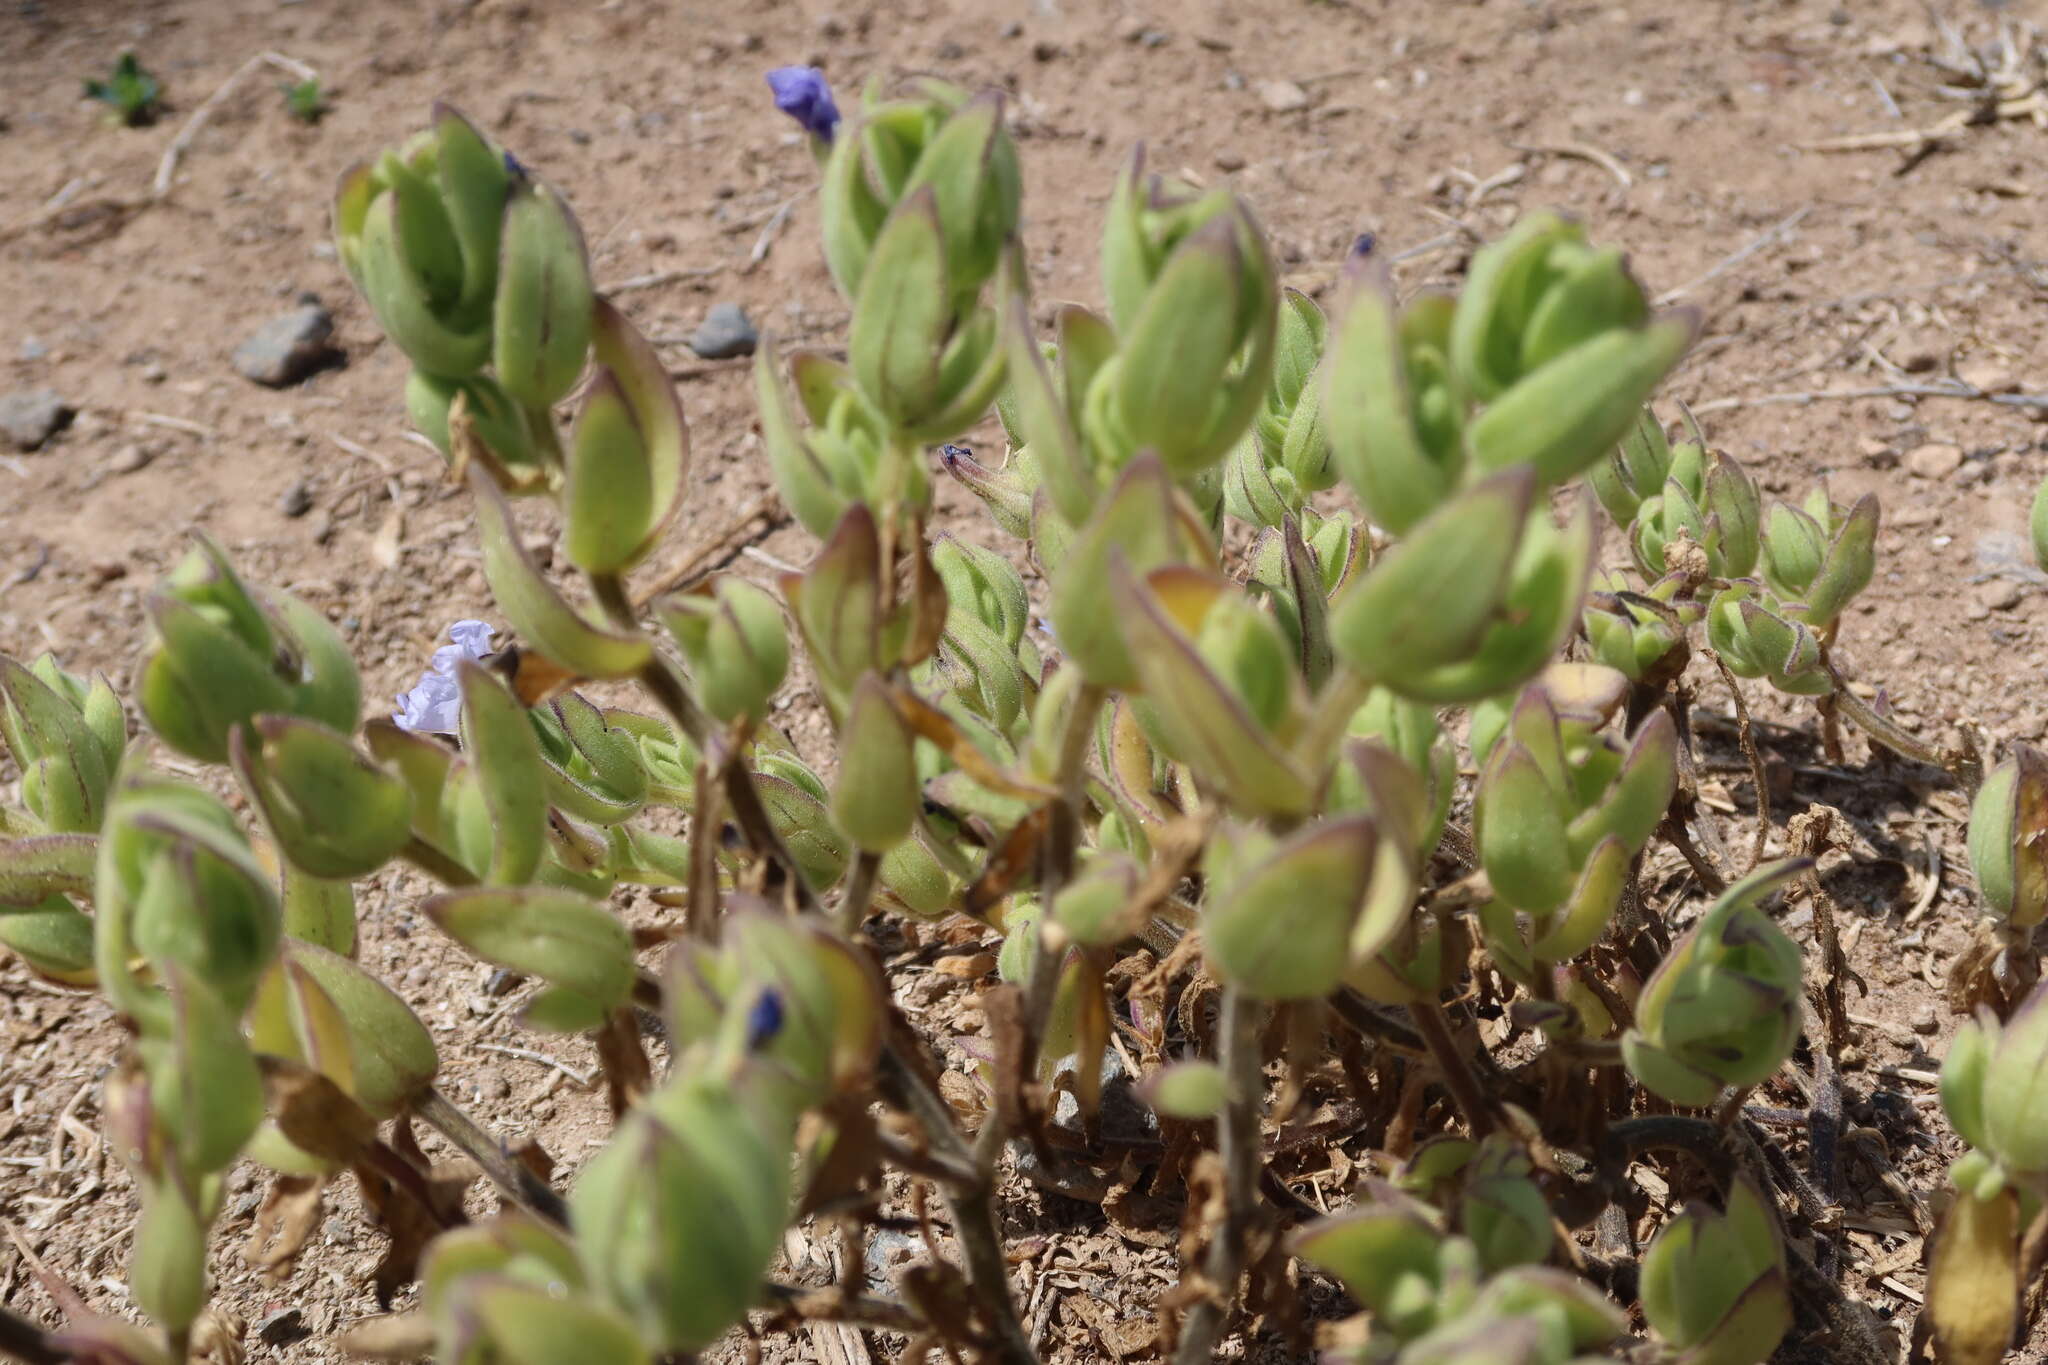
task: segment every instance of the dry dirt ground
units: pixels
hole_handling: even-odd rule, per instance
[[[48,647],[127,686],[144,629],[143,595],[200,527],[224,541],[253,577],[303,593],[344,627],[376,696],[410,685],[449,620],[490,613],[465,512],[432,453],[404,438],[401,361],[349,290],[327,238],[327,193],[341,167],[420,123],[433,97],[449,97],[571,195],[589,231],[599,278],[673,355],[697,447],[694,498],[647,580],[725,544],[716,561],[761,576],[732,533],[775,560],[807,557],[800,530],[737,521],[768,488],[743,362],[698,362],[680,343],[714,301],[736,300],[778,338],[836,340],[846,317],[817,252],[810,157],[768,102],[761,71],[789,61],[823,64],[848,98],[866,77],[928,72],[1007,90],[1026,165],[1029,256],[1040,297],[1096,300],[1095,237],[1113,174],[1140,138],[1156,164],[1241,188],[1264,218],[1291,283],[1322,293],[1356,233],[1376,231],[1412,286],[1462,269],[1469,228],[1488,235],[1535,205],[1563,206],[1630,249],[1644,279],[1705,311],[1705,338],[1671,386],[1772,492],[1794,498],[1825,477],[1840,500],[1876,490],[1886,507],[1877,580],[1844,625],[1842,653],[1905,724],[1939,740],[1972,722],[2004,741],[2048,732],[2048,599],[2021,549],[2026,501],[2048,465],[2042,407],[1856,390],[1940,387],[1954,374],[1986,389],[2048,389],[2048,128],[2028,119],[1975,123],[1932,143],[1822,152],[1802,143],[1928,128],[1967,108],[1937,66],[1951,21],[1978,44],[2042,6],[1907,2],[1226,0],[713,4],[274,0],[7,0],[0,18],[0,390],[53,386],[80,414],[45,450],[0,458],[0,651],[26,659]],[[1810,713],[1768,712],[1800,727],[1769,746],[1776,821],[1816,800],[1844,808],[1858,834],[1828,865],[1863,979],[1848,1084],[1852,1122],[1876,1124],[1914,1198],[1934,1198],[1954,1148],[1929,1083],[1952,1026],[1938,987],[1977,913],[1960,839],[1963,797],[1851,746],[1845,767],[1819,757]],[[97,1138],[97,1081],[119,1044],[103,1004],[42,985],[12,962],[0,969],[0,1218],[98,1309],[120,1312],[132,1192]],[[412,909],[424,884],[398,873],[363,888],[364,959],[414,1001],[444,1047],[446,1088],[507,1135],[532,1135],[571,1169],[603,1132],[587,1046],[519,1034],[508,1006]],[[1170,1238],[1105,1233],[1094,1211],[1019,1192],[1009,1206],[1017,1259],[1048,1352],[1073,1361],[1147,1350],[1146,1302],[1175,1278]],[[330,1359],[334,1332],[375,1309],[367,1278],[382,1240],[342,1192],[293,1277],[266,1284],[241,1256],[258,1185],[241,1173],[211,1260],[225,1304],[248,1323],[251,1359]],[[1905,1328],[1923,1289],[1913,1210],[1852,1162],[1847,1286]],[[227,362],[241,338],[309,292],[334,309],[346,365],[279,392],[243,381]],[[196,108],[263,50],[311,64],[334,101],[317,128],[287,119],[270,69],[244,80],[184,148],[168,195],[146,203],[160,159]],[[126,45],[162,78],[171,108],[154,128],[112,130],[79,92]],[[1739,754],[1710,731],[1727,841],[1744,847],[1755,802]],[[0,1242],[0,1299],[49,1322],[57,1311],[14,1243]],[[958,985],[919,963],[900,968],[899,998],[958,1011]],[[801,1336],[770,1354],[835,1361],[845,1343]],[[952,525],[981,528],[980,509],[948,488],[941,504]],[[1728,713],[1726,691],[1702,678],[1701,708]],[[530,1048],[562,1058],[563,1069],[489,1047]]]

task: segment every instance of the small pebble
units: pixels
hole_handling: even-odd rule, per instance
[[[1924,1005],[1915,1014],[1911,1022],[1911,1027],[1914,1032],[1923,1035],[1932,1035],[1939,1031],[1939,1021],[1935,1008],[1931,1005]]]
[[[1041,63],[1048,63],[1057,59],[1061,54],[1061,49],[1058,44],[1049,40],[1039,40],[1033,44],[1032,53],[1035,60]]]
[[[52,436],[69,424],[76,415],[76,409],[62,399],[53,389],[39,388],[0,395],[0,433],[19,451],[37,450]]]
[[[2008,367],[1992,358],[1963,363],[1956,369],[1956,377],[1963,383],[1988,394],[2008,393],[2021,387],[2018,380]]]
[[[323,1235],[328,1244],[345,1247],[352,1246],[355,1240],[354,1230],[346,1219],[337,1216],[327,1218],[323,1225]]]
[[[1256,93],[1264,106],[1274,112],[1281,113],[1297,111],[1306,108],[1311,100],[1305,89],[1293,80],[1263,80],[1256,85]]]
[[[1963,453],[1957,445],[1944,443],[1927,443],[1916,448],[1905,456],[1904,463],[1909,473],[1916,477],[1932,480],[1939,480],[1955,472],[1962,465]]]
[[[1002,25],[998,35],[1005,39],[1014,39],[1020,37],[1023,32],[1023,26],[1021,22],[1016,20],[1011,20]]]
[[[753,355],[759,338],[756,328],[743,307],[735,303],[723,302],[712,306],[701,325],[688,339],[689,348],[701,358],[711,360]]]
[[[109,458],[106,468],[110,475],[123,475],[135,472],[145,467],[153,460],[155,452],[141,444],[130,444],[122,447]]]
[[[126,577],[129,572],[128,564],[117,560],[95,561],[89,568],[88,574],[92,586],[99,587]]]
[[[48,347],[39,339],[33,336],[24,336],[20,343],[19,354],[22,361],[34,361],[43,359],[48,353]]]
[[[307,480],[302,479],[293,483],[286,491],[280,501],[280,511],[285,517],[295,519],[303,516],[314,506],[314,499]]]
[[[1234,172],[1243,169],[1246,163],[1244,158],[1236,152],[1224,151],[1217,154],[1215,158],[1215,165],[1221,170],[1227,172]]]
[[[2017,606],[2024,595],[2019,584],[2010,580],[1995,579],[1979,585],[1976,601],[1988,611],[2005,611]]]
[[[334,329],[332,315],[319,304],[307,304],[262,325],[235,350],[232,360],[235,370],[253,382],[278,389],[295,383],[338,360],[339,354],[329,343]]]
[[[500,998],[509,993],[520,984],[523,979],[519,974],[502,967],[493,970],[483,986],[485,995],[495,998]]]

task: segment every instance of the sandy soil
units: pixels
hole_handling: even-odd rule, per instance
[[[1026,164],[1029,258],[1040,297],[1096,300],[1095,238],[1114,172],[1141,138],[1158,164],[1242,189],[1265,220],[1290,283],[1321,293],[1353,236],[1369,228],[1393,251],[1433,244],[1401,268],[1409,286],[1462,269],[1468,228],[1490,235],[1529,207],[1559,205],[1630,248],[1643,278],[1704,310],[1705,338],[1671,386],[1770,491],[1795,500],[1822,478],[1840,499],[1875,490],[1886,507],[1877,581],[1844,623],[1842,654],[1905,724],[1939,740],[1974,722],[2002,741],[2048,734],[2048,599],[2021,549],[2026,502],[2044,470],[2045,409],[1912,395],[1955,374],[1986,389],[2048,389],[2047,129],[2025,120],[1969,127],[1926,149],[1800,150],[1824,138],[1929,127],[1967,105],[1941,90],[1944,33],[1908,0],[1569,4],[1156,0],[1139,7],[925,0],[875,4],[471,3],[20,0],[0,15],[0,392],[50,385],[81,411],[47,449],[0,460],[0,651],[25,659],[48,647],[126,687],[144,629],[143,594],[201,526],[227,544],[252,576],[301,592],[343,626],[377,696],[409,686],[449,620],[490,613],[464,509],[432,453],[404,439],[401,360],[351,293],[327,239],[328,190],[341,167],[418,124],[433,97],[450,98],[570,193],[590,234],[599,279],[673,356],[696,442],[697,489],[647,582],[719,545],[735,569],[807,557],[806,537],[781,521],[739,523],[768,487],[743,362],[700,362],[680,343],[714,301],[737,301],[779,339],[837,338],[846,318],[816,249],[812,164],[760,80],[769,65],[814,60],[842,85],[924,71],[1008,90]],[[1926,1079],[1952,1029],[1938,985],[1977,913],[1960,839],[1964,799],[1851,749],[1846,767],[1819,758],[1811,718],[1757,701],[1799,729],[1769,746],[1775,819],[1825,801],[1850,815],[1857,837],[1828,873],[1850,916],[1851,962],[1867,981],[1848,1086],[1852,1121],[1873,1126],[1914,1193],[1932,1198],[1955,1147]],[[97,1141],[97,1082],[120,1042],[104,1004],[41,985],[13,962],[0,969],[0,1217],[98,1309],[121,1312],[130,1182]],[[484,979],[412,910],[425,883],[396,872],[364,888],[364,960],[414,1000],[442,1043],[448,1090],[509,1135],[533,1135],[571,1170],[604,1131],[601,1097],[581,1088],[589,1047],[521,1035]],[[1077,1361],[1148,1350],[1148,1301],[1174,1278],[1173,1240],[1019,1188],[1009,1206],[1016,1255],[1051,1355]],[[330,1359],[332,1333],[375,1309],[367,1278],[383,1241],[344,1191],[291,1279],[264,1283],[241,1256],[259,1184],[243,1172],[211,1258],[224,1304],[246,1321],[251,1359]],[[1865,1165],[1852,1165],[1845,1284],[1905,1329],[1924,1286],[1911,1214]],[[276,392],[235,375],[227,356],[249,332],[309,292],[334,309],[347,364]],[[317,128],[288,120],[268,69],[245,79],[183,150],[169,195],[146,203],[159,160],[196,108],[263,50],[311,64],[335,103]],[[107,129],[78,87],[129,44],[164,81],[171,109],[147,130]],[[1729,843],[1745,842],[1755,796],[1726,734],[1710,738]],[[898,996],[955,1019],[967,1001],[927,955],[899,964]],[[57,1310],[13,1245],[0,1245],[0,1299],[52,1322]],[[1993,37],[1993,12],[1960,2],[1942,8],[1977,43]],[[768,1348],[788,1359],[839,1359],[840,1344],[800,1337]],[[276,1346],[257,1327],[295,1307],[308,1336]],[[945,518],[980,535],[979,507],[948,488]],[[575,1076],[484,1044],[559,1055]],[[1829,1359],[1827,1342],[1789,1342],[1786,1358]],[[1702,677],[1700,706],[1726,714],[1726,691]],[[1335,1295],[1309,1285],[1308,1311],[1341,1314]]]

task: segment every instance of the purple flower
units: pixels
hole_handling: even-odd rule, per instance
[[[810,134],[826,143],[831,142],[841,117],[823,73],[814,66],[786,66],[767,72],[766,79],[773,92],[777,108],[795,118]]]
[[[396,698],[400,708],[391,718],[403,730],[450,735],[459,731],[460,696],[456,673],[457,664],[464,659],[479,661],[490,655],[494,629],[481,621],[465,620],[452,624],[447,633],[456,643],[436,649],[428,670],[411,691]]]

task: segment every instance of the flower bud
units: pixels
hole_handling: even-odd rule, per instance
[[[207,1226],[191,1203],[191,1198],[175,1181],[141,1181],[141,1211],[134,1229],[128,1281],[137,1307],[170,1333],[181,1334],[191,1327],[205,1304],[207,1288],[206,1261]]]
[[[915,765],[913,735],[881,680],[869,674],[856,685],[840,735],[840,765],[831,805],[834,822],[862,851],[884,854],[909,835],[923,802]]]
[[[1333,461],[1374,522],[1402,535],[1436,508],[1461,483],[1467,458],[1461,437],[1466,401],[1456,388],[1447,357],[1454,302],[1447,294],[1424,292],[1398,310],[1389,266],[1368,254],[1354,256],[1348,271],[1351,275],[1325,371],[1324,415]]]
[[[743,717],[762,718],[786,674],[789,661],[787,625],[779,603],[763,589],[733,575],[721,575],[662,601],[657,612],[681,651],[699,701],[717,722],[729,726]]]
[[[1482,1266],[1491,1273],[1516,1265],[1540,1263],[1547,1258],[1555,1237],[1549,1207],[1533,1176],[1533,1167],[1527,1153],[1503,1135],[1495,1134],[1482,1141],[1463,1175],[1463,1187],[1457,1214],[1460,1230],[1476,1245]]]
[[[1582,624],[1594,658],[1601,664],[1618,671],[1634,683],[1660,687],[1681,673],[1691,654],[1687,628],[1700,617],[1700,610],[1689,601],[1681,604],[1666,600],[1665,594],[1678,587],[1674,577],[1661,580],[1647,593],[1633,592],[1618,574],[1597,576],[1583,608]]]
[[[823,72],[813,66],[786,66],[769,71],[766,75],[777,108],[795,119],[818,144],[828,147],[834,140],[841,117]]]
[[[98,830],[105,811],[108,788],[126,747],[126,724],[120,705],[105,678],[96,674],[90,686],[61,670],[47,653],[28,669],[0,655],[0,734],[20,770],[22,803],[43,829],[52,833],[90,833]]]
[[[346,881],[372,873],[396,855],[411,834],[411,796],[403,781],[358,751],[346,737],[316,722],[287,716],[260,715],[248,726],[237,726],[230,736],[230,762],[279,850],[295,866],[312,876]]]
[[[1868,585],[1874,571],[1874,544],[1879,522],[1879,504],[1875,494],[1867,494],[1846,512],[1833,506],[1821,489],[1805,511],[1781,504],[1774,505],[1762,539],[1762,574],[1772,590],[1795,606],[1797,618],[1819,630],[1829,627],[1853,597]]]
[[[1985,1010],[1958,1031],[1941,1071],[1941,1098],[1958,1136],[1994,1161],[2006,1179],[2033,1183],[2048,1172],[2048,1127],[2042,1126],[2034,1081],[2048,1056],[2048,989],[2036,988],[2002,1025]]]
[[[600,826],[615,826],[631,818],[647,803],[652,785],[635,733],[577,693],[568,693],[526,714],[539,742],[547,797],[557,812]]]
[[[967,446],[947,443],[941,447],[942,466],[981,500],[998,526],[1006,535],[1022,540],[1030,537],[1033,497],[1037,490],[1035,472],[1021,451],[1014,451],[1003,465],[991,468],[977,460]]]
[[[1320,368],[1328,322],[1319,307],[1305,295],[1291,288],[1282,291],[1272,380],[1251,430],[1232,452],[1226,484],[1226,505],[1233,516],[1257,525],[1277,528],[1286,516],[1300,514],[1306,495],[1332,486],[1336,477],[1322,415],[1324,387]]]
[[[1677,1349],[1682,1365],[1756,1365],[1767,1360],[1793,1322],[1792,1305],[1783,1249],[1769,1206],[1745,1177],[1737,1176],[1730,1184],[1725,1213],[1695,1202],[1661,1228],[1642,1257],[1640,1290],[1645,1316],[1657,1334]]]
[[[1744,678],[1766,677],[1776,689],[1795,695],[1826,696],[1835,688],[1815,632],[1781,603],[1777,602],[1755,580],[1737,580],[1713,595],[1706,613],[1708,641],[1732,673]]]
[[[1277,327],[1277,284],[1262,233],[1244,205],[1225,189],[1199,195],[1145,175],[1141,152],[1122,175],[1110,207],[1104,245],[1104,277],[1118,340],[1117,354],[1093,374],[1083,401],[1083,425],[1090,442],[1120,466],[1136,451],[1155,451],[1178,479],[1191,479],[1219,461],[1244,434],[1268,394]]]
[[[344,174],[334,204],[334,231],[341,260],[387,334],[422,372],[452,380],[472,376],[491,357],[493,304],[499,288],[500,237],[506,202],[518,178],[508,157],[449,106],[436,105],[432,129]]]
[[[1524,218],[1506,237],[1476,252],[1451,323],[1447,346],[1459,390],[1486,405],[1464,430],[1465,448],[1481,471],[1528,465],[1545,484],[1561,484],[1607,451],[1637,423],[1642,404],[1689,347],[1697,331],[1697,316],[1685,310],[1652,317],[1648,302],[1616,249],[1589,246],[1581,225],[1541,212]]]
[[[578,1249],[595,1291],[631,1322],[641,1338],[660,1351],[696,1352],[717,1341],[758,1299],[762,1279],[779,1251],[789,1210],[796,1113],[766,1074],[751,1067],[728,1077],[683,1070],[650,1096],[624,1120],[611,1142],[584,1166],[569,1200]]]
[[[1558,651],[1577,618],[1594,545],[1588,505],[1580,500],[1563,529],[1553,525],[1547,508],[1536,505],[1537,480],[1528,470],[1516,469],[1493,476],[1442,505],[1353,583],[1331,607],[1332,640],[1340,657],[1365,676],[1409,698],[1436,703],[1469,702],[1513,688],[1540,670]]]
[[[880,1051],[885,1024],[883,988],[868,960],[836,935],[765,913],[743,912],[727,916],[718,948],[694,947],[671,962],[668,998],[673,1047],[679,1055],[702,1043],[727,1064],[749,1056],[771,1059],[788,1070],[814,1103],[864,1083]]]
[[[141,663],[137,700],[152,729],[174,750],[204,762],[226,762],[229,732],[262,712],[302,716],[349,734],[356,726],[360,697],[356,668],[337,632],[320,613],[282,592],[255,593],[243,583],[218,545],[202,535],[199,545],[162,583],[149,599],[157,636]]]
[[[1112,946],[1135,931],[1129,913],[1140,882],[1141,870],[1135,860],[1125,854],[1109,853],[1095,856],[1072,880],[1062,887],[1052,903],[1053,918],[1074,941],[1085,946]]]
[[[460,474],[463,461],[473,459],[483,465],[497,485],[511,496],[550,492],[560,481],[560,472],[536,444],[529,416],[495,380],[482,373],[454,381],[415,370],[407,379],[405,395],[408,414],[415,427],[449,460],[452,471]]]
[[[64,895],[51,895],[27,907],[0,903],[0,946],[12,952],[37,974],[61,984],[87,987],[95,985],[93,920]]]
[[[524,173],[513,176],[502,212],[498,272],[492,318],[492,362],[499,384],[528,412],[543,415],[569,392],[583,372],[592,337],[594,292],[582,230],[568,206],[556,190]]]
[[[1307,704],[1293,650],[1279,627],[1244,594],[1221,578],[1183,565],[1156,569],[1139,583],[1120,564],[1112,573],[1112,596],[1143,686],[1143,708],[1153,718],[1154,740],[1170,757],[1198,766],[1243,811],[1275,815],[1303,815],[1312,809],[1315,797],[1308,775],[1289,751]]]
[[[591,312],[593,325],[584,329],[595,345],[598,368],[586,389],[568,445],[562,496],[564,554],[570,563],[590,574],[620,574],[650,553],[681,506],[690,455],[688,428],[672,382],[652,344],[607,301],[599,301]]]
[[[1766,865],[1725,891],[1700,922],[1673,947],[1645,985],[1636,1009],[1637,1025],[1621,1040],[1626,1067],[1642,1085],[1675,1105],[1711,1105],[1724,1086],[1751,1086],[1766,1080],[1789,1057],[1800,1033],[1803,994],[1799,947],[1760,908],[1763,898],[1808,866],[1797,859]]]
[[[168,1000],[167,1027],[152,1026],[135,1041],[135,1053],[147,1078],[148,1116],[162,1140],[151,1144],[150,1160],[136,1164],[138,1177],[170,1170],[188,1189],[232,1164],[263,1118],[263,1089],[254,1056],[240,1034],[240,1016],[213,988],[173,964],[162,970]]]
[[[431,1084],[438,1069],[438,1055],[430,1033],[400,996],[351,960],[306,942],[286,941],[279,964],[265,978],[248,1014],[249,1044],[258,1051],[300,1062],[322,1073],[375,1119],[392,1118]]]
[[[915,441],[943,441],[972,425],[986,411],[1002,379],[1004,360],[996,312],[979,304],[983,286],[994,277],[1016,229],[1020,189],[1015,149],[1003,124],[1003,97],[992,91],[972,98],[939,82],[926,81],[919,97],[868,106],[854,131],[833,137],[820,195],[827,261],[854,311],[848,342],[850,367],[868,398],[892,426]]]
[[[1138,660],[1126,642],[1124,624],[1104,594],[1112,563],[1120,559],[1135,576],[1168,564],[1215,563],[1215,550],[1184,496],[1172,485],[1161,462],[1148,454],[1131,462],[1054,566],[1048,611],[1052,632],[1066,657],[1088,680],[1110,688],[1132,688],[1139,684]]]
[[[1218,833],[1209,855],[1210,897],[1202,916],[1205,949],[1219,976],[1262,1000],[1318,999],[1336,989],[1344,973],[1353,928],[1370,889],[1379,840],[1371,819],[1350,815],[1313,824],[1260,857],[1244,836]]]
[[[892,439],[887,421],[862,391],[845,365],[812,352],[797,351],[788,358],[789,383],[776,364],[772,344],[757,348],[754,372],[763,443],[780,494],[800,523],[815,536],[828,537],[853,502],[867,502],[880,508],[897,499],[916,509],[928,502],[929,492],[924,465]]]
[[[1635,520],[1642,503],[1659,492],[1669,474],[1673,453],[1662,424],[1647,405],[1638,415],[1637,420],[1606,458],[1595,461],[1587,470],[1588,482],[1616,525],[1626,529]]]
[[[2048,570],[2048,479],[2044,481],[2037,491],[2030,510],[2029,531],[2036,564]]]
[[[1161,1115],[1191,1122],[1215,1118],[1227,1106],[1230,1091],[1228,1077],[1217,1064],[1203,1059],[1191,1059],[1170,1064],[1147,1076],[1141,1087],[1142,1097]]]
[[[2029,931],[2048,917],[2048,757],[2027,745],[2014,745],[2011,756],[1988,772],[1973,801],[1968,828],[1968,855],[1988,910],[2016,930]]]
[[[1446,1237],[1436,1210],[1387,1186],[1375,1185],[1353,1210],[1312,1222],[1294,1235],[1292,1250],[1336,1278],[1361,1306],[1373,1315],[1374,1323],[1399,1341],[1421,1336],[1438,1322],[1439,1298],[1448,1272],[1456,1273],[1460,1259],[1477,1260],[1462,1238]]]
[[[280,913],[272,880],[258,864],[234,818],[216,798],[200,789],[139,773],[124,779],[114,790],[101,843],[93,897],[96,964],[100,982],[120,1010],[142,1022],[146,1031],[166,1032],[171,1006],[166,997],[144,985],[138,963],[162,972],[174,967],[210,985],[238,1015],[275,955],[280,935]]]
[[[829,796],[823,783],[791,754],[757,754],[754,780],[772,826],[794,859],[799,873],[815,891],[831,887],[842,876],[853,853],[848,839],[835,825],[826,803]]]
[[[1755,569],[1760,553],[1760,497],[1753,481],[1737,462],[1719,451],[1709,451],[1696,439],[1674,447],[1661,492],[1643,500],[1632,523],[1631,548],[1638,570],[1655,581],[1672,568],[1670,546],[1688,539],[1705,551],[1709,578],[1739,578]]]
[[[1676,786],[1677,735],[1669,716],[1659,711],[1644,722],[1626,748],[1583,723],[1564,724],[1552,690],[1564,684],[1555,680],[1524,691],[1501,741],[1486,755],[1475,802],[1475,842],[1497,901],[1481,912],[1489,944],[1501,966],[1524,981],[1544,962],[1565,960],[1586,950],[1600,937],[1623,889],[1630,864],[1662,820]],[[1511,911],[1528,915],[1526,932]]]

